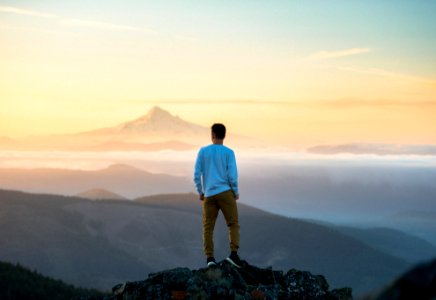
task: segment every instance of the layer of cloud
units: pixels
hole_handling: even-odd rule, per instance
[[[312,102],[313,105],[318,105],[326,108],[341,109],[366,107],[369,108],[390,108],[395,107],[406,108],[410,107],[411,108],[430,108],[436,106],[436,101],[404,101],[384,99],[374,99],[370,100],[366,99],[361,99],[352,98],[348,99],[327,100],[323,101]]]
[[[366,74],[384,77],[395,78],[419,83],[427,85],[436,88],[436,81],[435,79],[417,76],[410,75],[397,72],[394,72],[382,69],[376,68],[366,68],[348,67],[342,66],[337,68],[338,70],[356,73],[362,74]]]
[[[353,154],[360,155],[364,154],[383,155],[427,155],[436,156],[436,145],[409,145],[387,144],[382,144],[372,143],[368,144],[358,143],[352,143],[350,144],[328,145],[320,145],[312,147],[307,149],[307,152],[317,154],[333,155],[334,154]]]
[[[61,22],[64,25],[79,27],[95,28],[100,29],[116,30],[133,31],[148,33],[156,33],[153,30],[141,27],[129,26],[131,25],[116,24],[110,23],[91,20],[76,19],[70,18],[68,19],[62,19]]]
[[[9,6],[0,6],[0,12],[7,13],[11,13],[16,14],[33,16],[37,17],[48,18],[57,18],[57,16],[53,14],[49,13],[41,12],[33,10],[25,9],[18,8]]]
[[[0,13],[6,13],[24,15],[37,17],[50,18],[55,19],[63,25],[78,27],[94,28],[106,30],[127,31],[133,31],[146,33],[151,34],[155,34],[155,31],[147,28],[127,25],[121,24],[116,24],[108,22],[104,22],[93,20],[87,20],[71,18],[62,18],[54,14],[32,10],[19,8],[10,6],[0,6]],[[7,26],[3,25],[3,29]]]
[[[367,53],[371,51],[371,49],[369,48],[350,48],[352,49],[348,49],[336,51],[321,51],[313,54],[309,56],[310,61],[311,60],[323,60],[335,58],[340,58],[344,57],[357,55]]]
[[[145,100],[132,100],[128,103],[137,104],[162,105],[166,104],[175,105],[184,105],[188,104],[195,105],[245,105],[249,106],[258,105],[284,106],[313,107],[317,107],[337,109],[342,109],[364,107],[376,107],[380,108],[385,107],[432,107],[436,106],[436,101],[404,101],[381,99],[369,99],[347,98],[342,99],[329,99],[304,101],[268,100],[261,100],[239,99],[230,100],[210,99],[189,99]]]
[[[299,102],[275,100],[261,100],[239,99],[230,100],[216,99],[165,99],[161,100],[132,100],[128,102],[135,104],[163,105],[161,104],[181,105],[191,104],[198,105],[208,105],[212,104],[223,105],[284,105],[301,105],[305,102]]]

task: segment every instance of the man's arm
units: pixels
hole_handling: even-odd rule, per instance
[[[200,200],[203,200],[204,199],[204,195],[202,183],[201,179],[202,175],[201,153],[201,148],[200,151],[198,153],[195,165],[194,172],[194,181],[197,191],[200,196],[199,195]]]
[[[236,163],[236,159],[234,153],[235,152],[232,152],[228,161],[228,165],[227,167],[229,184],[235,196],[235,199],[238,200],[239,198],[238,179],[238,175]]]

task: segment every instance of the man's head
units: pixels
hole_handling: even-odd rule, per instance
[[[222,124],[218,123],[214,123],[211,128],[212,140],[216,139],[221,140],[222,140],[225,138],[226,132],[226,127]]]

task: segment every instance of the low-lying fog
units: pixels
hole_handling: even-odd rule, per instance
[[[436,157],[429,155],[318,155],[301,152],[263,151],[236,151],[240,176],[241,202],[255,206],[285,216],[310,219],[337,224],[344,224],[365,227],[389,227],[399,229],[424,238],[436,244]],[[18,169],[48,168],[92,170],[103,169],[113,164],[124,164],[154,173],[162,173],[190,178],[197,151],[122,152],[22,152],[2,151],[0,155],[0,169]],[[168,193],[195,191],[188,183],[186,189],[182,191],[168,185]],[[143,196],[139,187],[130,196]]]

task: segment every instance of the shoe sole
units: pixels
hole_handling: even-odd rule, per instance
[[[239,268],[241,268],[241,266],[235,263],[232,259],[228,257],[227,259],[226,257],[226,260],[236,267]]]

